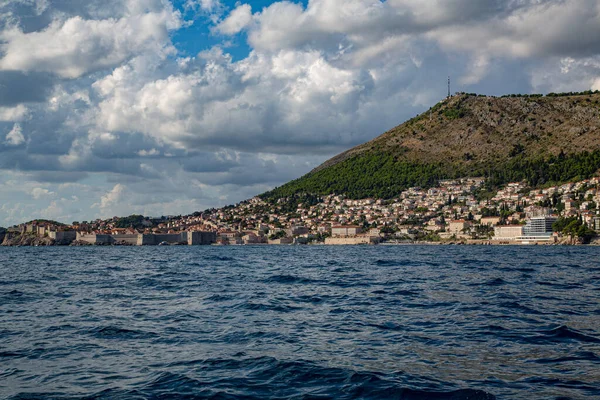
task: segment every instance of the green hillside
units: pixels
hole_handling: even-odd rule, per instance
[[[349,150],[327,161],[308,174],[262,195],[265,199],[276,199],[304,193],[324,195],[329,194],[344,194],[352,198],[378,197],[389,198],[396,196],[404,189],[414,186],[428,187],[436,185],[440,179],[464,177],[486,177],[490,186],[497,186],[508,182],[526,180],[533,186],[582,179],[592,176],[600,167],[600,93],[585,92],[556,95],[508,96],[499,98],[464,94],[454,96],[437,104],[430,110],[398,126],[369,142]]]

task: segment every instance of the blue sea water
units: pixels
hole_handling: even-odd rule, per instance
[[[0,248],[0,399],[168,399],[172,398],[255,399],[566,399],[600,398],[600,247],[466,247],[462,246],[286,247],[164,247]]]

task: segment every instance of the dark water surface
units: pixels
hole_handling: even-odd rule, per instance
[[[0,248],[0,398],[66,398],[143,399],[147,398],[282,399],[529,399],[600,398],[600,248],[562,247],[462,247],[442,246],[314,247],[208,247]]]

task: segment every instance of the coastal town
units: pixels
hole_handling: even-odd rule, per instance
[[[66,225],[50,221],[33,221],[6,229],[0,236],[2,245],[194,245],[315,244],[338,245],[422,243],[487,244],[576,244],[588,241],[600,230],[600,179],[596,177],[586,180],[538,189],[530,189],[525,182],[513,182],[494,192],[486,191],[484,178],[470,178],[440,181],[438,187],[424,189],[416,187],[408,189],[394,199],[351,199],[340,195],[304,196],[302,202],[285,199],[270,201],[257,197],[234,205],[181,216],[146,217],[140,216],[102,220],[76,222]],[[557,224],[562,221],[562,229],[557,229]]]

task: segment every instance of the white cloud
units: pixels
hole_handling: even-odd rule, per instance
[[[472,85],[480,82],[485,76],[487,74],[490,63],[490,61],[488,57],[484,55],[479,55],[474,58],[471,62],[467,71],[465,75],[460,78],[460,82],[464,85]]]
[[[361,106],[364,97],[373,87],[373,77],[365,70],[339,67],[326,60],[321,52],[313,51],[307,52],[290,50],[271,55],[256,54],[239,62],[233,62],[219,52],[207,53],[188,72],[169,76],[142,84],[136,80],[137,70],[132,66],[120,68],[93,85],[102,97],[96,118],[99,130],[110,132],[141,132],[158,141],[181,149],[226,148],[280,152],[303,152],[303,142],[317,151],[332,145],[340,149],[357,140],[356,125],[362,114],[356,112]],[[295,146],[299,146],[297,150],[290,150]]]
[[[493,14],[489,17],[464,24],[451,24],[431,29],[429,35],[447,48],[465,51],[522,58],[557,55],[587,55],[600,51],[600,5],[597,0],[566,0],[562,1],[531,1],[525,6],[520,6],[516,3],[502,14]]]
[[[100,197],[100,203],[96,203],[92,205],[92,208],[99,208],[101,214],[105,217],[109,216],[114,215],[114,210],[120,203],[124,201],[127,190],[127,188],[125,185],[118,183],[109,191]]]
[[[34,199],[40,199],[40,198],[54,195],[55,193],[50,191],[47,189],[39,187],[36,187],[31,190],[31,194]]]
[[[0,207],[0,221],[3,221],[0,226],[8,226],[20,223],[31,220],[31,216],[35,211],[35,207],[29,204],[25,204],[21,202],[9,202],[8,199]]]
[[[143,149],[139,151],[138,150],[138,155],[143,156],[141,157],[154,156],[161,154],[159,153],[161,152],[154,148],[153,148],[149,150],[145,150]]]
[[[29,113],[28,109],[24,104],[20,104],[14,107],[0,107],[0,121],[21,121],[27,117]]]
[[[299,2],[277,1],[262,9],[239,3],[223,18],[224,6],[219,0],[186,0],[182,9],[186,22],[169,0],[100,0],[55,2],[43,0],[0,1],[0,132],[9,134],[0,139],[0,167],[4,173],[25,166],[33,172],[16,180],[25,186],[17,195],[0,190],[0,201],[26,201],[29,206],[0,212],[0,222],[49,207],[41,191],[34,199],[32,188],[43,188],[60,198],[73,199],[72,204],[56,200],[61,209],[47,210],[48,215],[75,215],[74,219],[89,219],[87,213],[101,213],[105,216],[135,212],[156,214],[188,211],[248,197],[302,174],[333,154],[367,140],[423,110],[445,96],[447,75],[452,75],[453,89],[493,94],[600,89],[600,19],[598,0],[512,0],[508,1],[444,0],[310,0],[305,7]],[[192,23],[213,23],[212,32],[227,36],[246,32],[250,53],[240,58],[223,53],[232,38],[212,37],[223,42],[193,57],[185,47],[178,55],[169,36]],[[87,182],[81,190],[50,185],[63,182]]]
[[[221,8],[223,6],[219,0],[186,0],[184,7],[188,9],[196,9],[200,8],[200,9],[209,13]]]
[[[64,208],[61,206],[64,205],[66,199],[61,199],[60,204],[58,201],[54,200],[49,203],[47,207],[40,211],[40,216],[45,219],[54,220],[64,220],[68,217],[63,213],[65,213]]]
[[[538,63],[531,71],[531,82],[532,86],[536,92],[562,92],[581,91],[593,89],[600,76],[600,56],[579,58],[567,57],[556,60],[553,59],[542,63]]]
[[[249,25],[252,20],[252,10],[250,4],[242,4],[237,7],[221,22],[217,25],[216,30],[221,33],[227,35],[234,35],[238,33]]]
[[[7,144],[11,146],[18,146],[24,143],[25,142],[25,138],[22,132],[22,128],[20,124],[16,122],[10,132],[6,135],[5,142]]]
[[[45,30],[25,33],[18,28],[12,28],[0,34],[0,39],[5,43],[0,46],[4,53],[0,61],[0,69],[5,70],[37,71],[54,73],[65,78],[77,78],[90,72],[116,66],[137,54],[145,52],[162,53],[174,51],[169,46],[168,30],[180,28],[181,23],[178,13],[172,10],[166,9],[161,11],[130,15],[119,19],[87,20],[79,16],[74,16],[63,21],[55,20]]]

